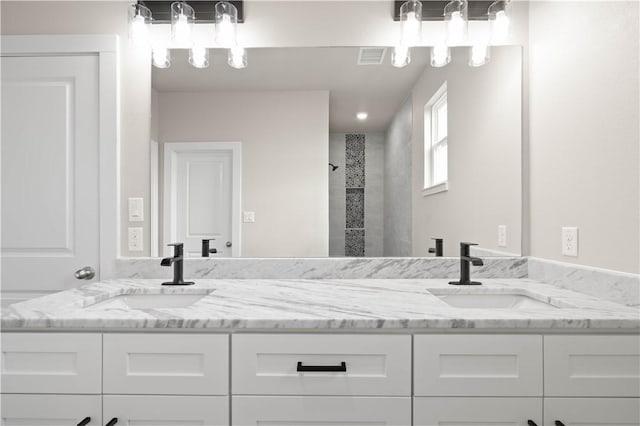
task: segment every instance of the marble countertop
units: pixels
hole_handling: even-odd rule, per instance
[[[204,329],[212,331],[253,330],[306,330],[345,329],[352,330],[381,329],[386,330],[457,329],[622,329],[631,332],[640,331],[640,310],[527,279],[483,279],[483,286],[450,286],[445,279],[293,279],[286,280],[266,279],[230,279],[226,280],[198,279],[196,285],[181,287],[162,287],[160,279],[119,279],[96,283],[15,304],[3,311],[1,321],[3,330],[79,330],[148,329]],[[493,294],[521,294],[539,301],[550,303],[553,307],[525,306],[519,309],[496,309],[456,308],[449,305],[435,294],[478,292]],[[188,307],[176,308],[132,309],[119,300],[98,304],[119,295],[134,294],[165,294],[170,293],[204,295],[201,299]]]

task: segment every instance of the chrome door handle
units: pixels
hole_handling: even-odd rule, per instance
[[[231,241],[227,241],[225,245],[227,246],[225,247],[230,247],[232,246],[232,242]]]
[[[95,277],[95,269],[90,266],[86,266],[74,272],[75,278],[81,280],[89,280]]]

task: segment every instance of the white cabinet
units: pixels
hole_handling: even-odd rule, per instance
[[[407,397],[331,397],[309,396],[232,396],[232,424],[239,426],[283,426],[288,425],[302,426],[333,425],[337,426],[356,425],[361,426],[370,425],[407,426],[411,425],[411,398]]]
[[[415,335],[414,340],[414,395],[419,396],[542,396],[542,337],[533,335]]]
[[[640,426],[640,399],[636,398],[545,398],[544,403],[544,426]]]
[[[544,356],[545,360],[545,396],[583,396],[606,397],[640,397],[640,336],[545,336]]]
[[[332,335],[310,334],[239,334],[232,337],[232,394],[299,395],[409,396],[411,392],[411,335]]]
[[[463,398],[415,397],[413,405],[414,409],[413,422],[414,426],[455,425],[495,425],[530,426],[529,421],[538,426],[542,426],[542,398],[489,398],[483,397]]]
[[[48,393],[101,394],[102,357],[102,338],[101,334],[71,333],[2,333],[2,393]]]
[[[229,424],[229,404],[228,397],[202,396],[146,396],[134,395],[130,396],[118,395],[104,395],[103,400],[103,426],[114,418],[118,420],[116,425],[191,426],[221,426]]]
[[[104,372],[103,393],[108,394],[153,394],[226,395],[228,391],[229,359],[228,335],[202,334],[198,335],[186,334],[104,334]]]
[[[2,415],[2,426],[67,426],[76,425],[88,418],[87,426],[102,426],[102,405],[101,396],[97,395],[2,395]]]

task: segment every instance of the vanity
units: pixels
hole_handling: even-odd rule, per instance
[[[445,279],[199,280],[193,287],[161,287],[162,280],[121,279],[96,283],[11,306],[2,316],[2,362],[3,424],[68,424],[293,425],[330,424],[423,425],[473,423],[559,426],[563,424],[634,425],[640,424],[640,320],[638,310],[527,279],[484,279],[482,287],[451,287]]]

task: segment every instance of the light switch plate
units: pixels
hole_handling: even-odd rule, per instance
[[[140,222],[144,221],[144,205],[143,198],[139,197],[128,198],[128,204],[129,222]]]
[[[128,227],[128,250],[131,252],[138,252],[143,251],[143,227]]]
[[[243,222],[246,223],[255,223],[255,212],[249,211],[244,211],[243,214]]]
[[[578,257],[578,227],[562,227],[562,255],[569,256]]]
[[[498,246],[501,247],[506,247],[507,245],[507,226],[505,225],[498,225]]]

